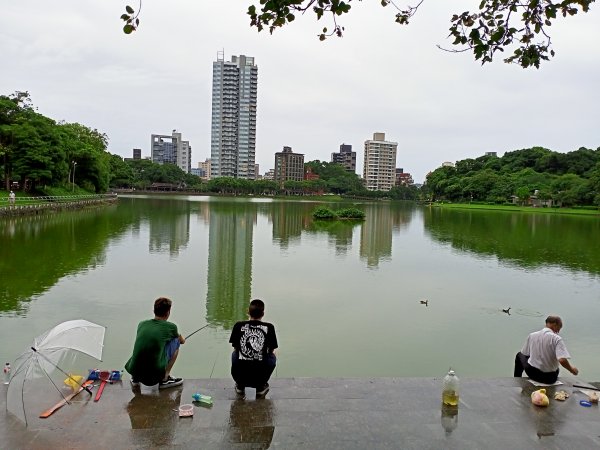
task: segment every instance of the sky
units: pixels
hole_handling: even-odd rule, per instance
[[[376,132],[384,132],[388,141],[398,142],[397,166],[412,174],[415,182],[424,182],[426,174],[447,161],[453,162],[495,151],[500,157],[506,152],[539,145],[560,152],[600,147],[600,5],[592,4],[592,12],[557,21],[551,28],[556,57],[537,69],[525,69],[499,61],[483,66],[468,52],[458,54],[441,51],[436,44],[451,48],[447,37],[451,14],[478,8],[479,0],[456,0],[452,2],[425,1],[408,27],[394,24],[394,10],[374,0],[352,2],[351,14],[338,20],[345,28],[345,36],[320,42],[316,36],[324,26],[332,27],[328,17],[318,22],[310,12],[271,35],[250,27],[246,12],[251,0],[144,0],[139,30],[128,36],[123,33],[120,17],[128,3],[137,8],[133,0],[0,0],[0,95],[27,90],[39,112],[58,121],[77,122],[105,133],[109,139],[108,152],[131,158],[133,148],[142,148],[142,156],[150,156],[150,134],[170,134],[175,128],[192,147],[192,168],[210,156],[211,96],[212,63],[223,50],[227,61],[233,54],[253,56],[258,67],[258,89],[256,159],[262,174],[274,166],[274,154],[287,145],[310,160],[328,161],[342,143],[351,144],[357,153],[357,173],[362,174],[364,142]]]

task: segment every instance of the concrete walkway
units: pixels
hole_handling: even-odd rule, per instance
[[[585,408],[578,403],[587,396],[572,386],[570,379],[562,379],[564,386],[547,388],[551,399],[550,407],[542,408],[530,404],[530,393],[537,388],[525,379],[505,378],[479,379],[461,379],[460,403],[457,410],[444,410],[441,406],[441,378],[424,378],[324,379],[319,378],[273,379],[266,399],[255,399],[254,389],[247,389],[247,397],[242,399],[235,395],[230,379],[186,380],[182,387],[162,391],[155,397],[132,392],[128,381],[106,386],[100,401],[96,403],[85,392],[47,419],[38,419],[38,415],[59,399],[57,391],[48,390],[27,403],[28,427],[6,411],[6,386],[0,386],[0,449],[146,449],[153,448],[194,449],[264,449],[268,448],[345,449],[587,449],[600,448],[600,410],[597,404]],[[214,402],[212,407],[194,406],[194,417],[180,418],[175,410],[180,404],[191,403],[194,392],[212,395]],[[565,402],[553,401],[553,392],[563,389],[572,395]],[[51,396],[51,400],[39,400],[45,396]]]

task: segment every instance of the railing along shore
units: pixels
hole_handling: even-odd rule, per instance
[[[118,198],[116,193],[108,194],[96,194],[53,196],[17,197],[11,202],[9,198],[0,198],[0,216],[10,216],[35,214],[39,214],[43,212],[48,212],[69,209],[78,209],[110,203],[116,202]]]

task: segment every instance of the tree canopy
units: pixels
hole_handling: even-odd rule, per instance
[[[454,48],[451,52],[472,52],[475,59],[483,64],[492,62],[498,52],[502,53],[506,50],[513,52],[504,58],[504,62],[517,64],[524,68],[534,67],[539,68],[541,62],[555,56],[549,29],[558,16],[565,18],[581,12],[588,12],[591,4],[596,0],[481,0],[476,10],[458,12],[450,15],[451,24],[449,32]],[[268,29],[271,34],[276,30],[294,21],[297,15],[314,14],[318,20],[328,16],[331,24],[323,28],[318,34],[320,41],[332,36],[342,37],[345,29],[338,21],[340,17],[350,13],[352,0],[259,0],[259,4],[250,5],[247,12],[250,18],[250,25],[260,31]],[[415,6],[400,7],[393,0],[381,0],[381,6],[394,9],[393,20],[400,25],[408,25],[425,0],[419,0]],[[139,16],[142,4],[140,0],[137,10],[127,4],[121,18],[124,22],[123,30],[127,35],[136,30],[140,23]]]
[[[468,159],[457,161],[454,167],[447,166],[436,169],[427,176],[426,187],[433,200],[505,202],[512,196],[516,196],[522,203],[535,194],[540,199],[552,199],[564,206],[587,205],[600,205],[600,148],[594,150],[583,148],[567,153],[559,153],[540,147],[534,147],[505,153],[501,158],[494,156],[484,156],[474,159]]]
[[[89,191],[104,192],[108,185],[109,172],[107,147],[107,137],[98,131],[76,123],[57,122],[36,112],[27,92],[17,92],[9,96],[0,95],[0,164],[7,191],[10,181],[17,181],[24,190],[36,190],[41,186],[73,183],[74,188],[76,171],[78,185]]]

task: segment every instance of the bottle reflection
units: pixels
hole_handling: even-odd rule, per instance
[[[266,449],[270,447],[273,437],[275,429],[274,422],[274,410],[272,401],[269,399],[262,399],[254,401],[248,401],[241,399],[236,399],[231,404],[228,428],[225,433],[223,444],[229,447],[236,444],[252,444],[247,448],[258,449]]]
[[[451,434],[458,426],[458,406],[449,406],[442,403],[441,414],[441,424],[447,436]]]
[[[231,328],[236,321],[244,319],[247,306],[250,300],[251,294],[253,228],[256,221],[256,208],[251,203],[213,204],[210,213],[210,217],[207,282],[207,319],[210,323],[220,325],[226,328]]]

